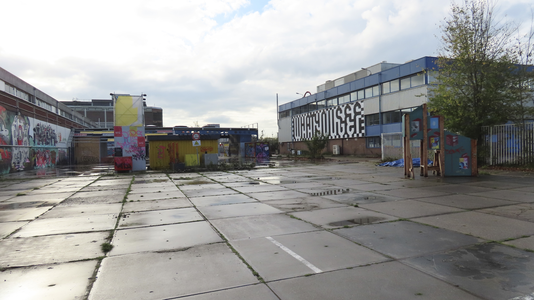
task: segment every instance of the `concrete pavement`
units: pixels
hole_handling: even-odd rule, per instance
[[[336,161],[322,164],[301,164],[279,168],[260,168],[248,171],[196,173],[158,173],[82,176],[0,181],[0,299],[279,299],[533,299],[534,289],[534,177],[520,173],[485,175],[475,178],[429,178],[403,179],[402,169],[378,167],[366,161]],[[105,254],[101,246],[108,243],[114,246]]]

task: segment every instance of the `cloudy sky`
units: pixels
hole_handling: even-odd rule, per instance
[[[419,57],[438,55],[440,24],[449,12],[450,2],[441,0],[165,0],[99,0],[83,1],[61,0],[0,0],[2,8],[0,54],[0,66],[58,100],[110,99],[109,93],[147,94],[147,105],[164,108],[164,126],[219,123],[224,127],[239,127],[256,123],[266,136],[276,136],[276,93],[281,104],[300,98],[296,93],[315,92],[317,85],[383,61],[402,63]],[[530,12],[534,7],[531,0],[509,0],[498,2],[499,11],[509,20],[530,23]]]

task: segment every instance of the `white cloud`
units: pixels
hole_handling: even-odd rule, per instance
[[[147,93],[148,104],[164,108],[164,126],[218,123],[232,128],[257,122],[267,137],[276,132],[276,92],[281,105],[299,97],[294,93],[315,92],[316,85],[382,61],[399,62],[437,53],[439,29],[438,24],[448,13],[449,3],[435,0],[355,0],[275,0],[267,1],[227,0],[168,0],[148,1],[96,0],[83,2],[63,0],[21,0],[4,2],[0,26],[3,30],[0,48],[0,66],[59,100],[109,98],[109,92],[137,94]],[[508,1],[504,9],[511,15],[525,15],[520,8],[533,6],[527,0]]]

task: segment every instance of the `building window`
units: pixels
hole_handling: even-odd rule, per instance
[[[425,83],[424,74],[417,74],[419,75],[412,76],[411,79],[411,87],[415,87],[417,86],[424,85]]]
[[[366,144],[367,148],[380,148],[381,146],[381,142],[380,137],[367,137],[366,140]]]
[[[343,96],[342,96],[338,98],[338,104],[340,105],[350,102],[350,94],[348,94]]]
[[[379,86],[377,85],[372,87],[373,95],[374,96],[378,96],[379,94]]]
[[[335,106],[339,105],[338,104],[337,100],[338,102],[338,99],[336,98],[332,98],[334,99],[328,99],[326,103],[327,103],[327,107],[329,108]]]
[[[387,94],[390,93],[390,82],[384,82],[386,83],[382,83],[382,92],[383,94]]]
[[[372,91],[373,93],[373,91],[371,87],[367,88],[365,90],[365,98],[371,98],[373,95]]]
[[[358,91],[357,92],[357,99],[360,100],[365,99],[365,92],[364,90],[360,90]]]
[[[390,91],[391,93],[399,91],[399,79],[394,80],[390,81]]]
[[[397,110],[398,111],[391,111],[382,113],[383,123],[383,124],[400,123],[401,121],[401,112]]]
[[[365,120],[366,126],[379,125],[379,114],[370,114],[365,116]]]
[[[317,110],[323,109],[326,108],[326,101],[324,100],[320,101],[315,102],[317,103]]]
[[[400,80],[401,86],[401,90],[409,89],[411,87],[410,82],[410,77],[406,77],[408,78],[403,78]]]

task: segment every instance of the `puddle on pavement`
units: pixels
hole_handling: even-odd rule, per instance
[[[373,216],[364,216],[366,217],[361,217],[359,218],[341,221],[334,222],[327,224],[330,226],[335,226],[335,227],[339,226],[343,226],[362,225],[369,224],[385,220],[385,218]]]

